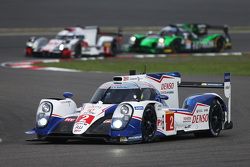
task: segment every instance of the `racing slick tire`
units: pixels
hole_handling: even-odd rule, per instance
[[[219,136],[221,129],[222,131],[223,119],[223,111],[222,106],[218,100],[216,99],[214,99],[210,107],[209,114],[209,130],[204,131],[196,132],[193,134],[197,137],[215,137]]]
[[[176,40],[172,42],[170,46],[171,50],[172,48],[172,53],[179,53],[180,51],[181,41],[180,40]]]
[[[152,142],[154,139],[157,128],[156,122],[157,124],[157,118],[156,113],[153,105],[148,105],[145,109],[143,114],[141,126],[142,136],[142,142],[148,143],[146,142]]]
[[[219,37],[215,39],[215,50],[213,51],[218,52],[222,52],[225,48],[225,39],[223,37]]]
[[[75,46],[75,50],[73,51],[75,51],[74,58],[78,58],[81,57],[81,53],[82,49],[81,43],[79,43]]]

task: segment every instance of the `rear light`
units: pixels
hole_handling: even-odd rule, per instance
[[[26,47],[26,50],[25,51],[27,56],[32,56],[33,50],[31,47]]]
[[[65,58],[70,58],[72,53],[72,51],[67,48],[66,48],[64,49],[63,49],[62,53],[62,57]]]
[[[111,56],[111,43],[104,43],[103,46],[103,50],[105,55],[110,56]]]

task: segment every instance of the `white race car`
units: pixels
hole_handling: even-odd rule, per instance
[[[55,38],[51,39],[50,40],[44,37],[32,37],[27,41],[26,46],[26,51],[25,49],[26,56],[36,56],[57,57],[66,58],[86,56],[92,55],[93,56],[115,56],[117,52],[119,52],[122,35],[121,35],[120,31],[117,33],[100,33],[99,27],[93,26],[87,26],[83,28],[81,27],[70,27],[66,28],[58,33]]]
[[[84,103],[82,107],[77,108],[75,102],[71,99],[72,93],[64,93],[65,99],[52,98],[42,99],[37,110],[36,125],[34,129],[26,133],[31,134],[37,134],[38,140],[60,142],[72,139],[90,139],[97,138],[112,142],[128,143],[141,142],[151,142],[158,138],[174,135],[181,133],[193,133],[197,136],[209,136],[214,137],[218,136],[223,129],[231,129],[233,126],[231,119],[231,95],[230,74],[225,72],[224,83],[214,82],[182,82],[179,73],[176,72],[172,73],[161,73],[121,76],[116,76],[113,81],[102,84],[95,93],[89,103]],[[219,88],[224,89],[225,96],[227,100],[225,102],[218,94],[212,93],[205,93],[193,95],[186,98],[183,103],[182,108],[180,108],[178,91],[179,87]]]

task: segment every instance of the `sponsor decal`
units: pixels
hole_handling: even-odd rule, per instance
[[[81,115],[77,118],[76,122],[81,122],[85,124],[83,125],[91,124],[91,123],[95,117],[96,116],[90,115]]]
[[[187,129],[191,127],[191,126],[192,125],[188,125],[183,128]]]
[[[124,78],[123,76],[123,81],[128,81],[129,79],[128,75],[127,77],[126,75]]]
[[[157,121],[157,127],[163,129],[164,129],[164,115],[162,115],[162,118],[158,118]]]
[[[200,115],[193,115],[192,122],[193,123],[201,123],[208,122],[208,114],[202,114]]]
[[[134,109],[137,110],[144,110],[144,107],[142,106],[135,106]]]
[[[104,120],[103,123],[104,124],[110,124],[111,123],[111,119],[106,119],[108,120]]]
[[[190,123],[192,119],[191,117],[183,117],[183,123]]]
[[[161,86],[161,90],[163,90],[174,89],[174,83],[163,83]]]
[[[74,129],[74,133],[80,132],[83,128],[84,127],[84,123],[83,122],[79,122],[77,123],[76,124]]]
[[[140,135],[138,136],[127,137],[129,138],[127,139],[131,141],[132,139],[132,141],[135,140],[141,140],[142,138],[142,136]]]
[[[161,94],[174,94],[174,91],[160,91]]]
[[[67,118],[63,121],[68,122],[73,122],[77,119],[75,118]]]

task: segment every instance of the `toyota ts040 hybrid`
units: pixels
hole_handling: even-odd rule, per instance
[[[87,26],[83,28],[81,27],[70,27],[66,28],[58,33],[53,39],[48,39],[44,37],[32,37],[27,41],[26,46],[26,51],[25,49],[26,56],[34,56],[59,57],[66,58],[86,56],[114,56],[120,51],[120,47],[122,35],[119,29],[117,33],[100,32],[99,27],[95,26]]]
[[[191,52],[220,52],[226,49],[231,49],[232,45],[230,36],[228,32],[228,26],[224,25],[225,26],[215,26],[204,24],[177,24],[171,25],[162,28],[160,32],[156,34],[150,32],[147,34],[135,34],[130,37],[129,46],[129,51],[134,52],[157,53],[168,53]],[[224,33],[215,33],[208,30],[219,30]]]
[[[215,137],[219,135],[222,129],[231,129],[233,125],[231,119],[231,96],[230,73],[225,73],[224,78],[224,82],[182,82],[179,72],[171,72],[169,73],[161,73],[119,76],[114,77],[113,81],[102,84],[96,91],[89,103],[84,103],[82,107],[77,108],[75,103],[71,98],[73,94],[68,92],[64,93],[64,99],[54,98],[47,98],[40,101],[36,116],[36,124],[34,129],[25,133],[38,135],[36,140],[58,142],[63,142],[70,139],[103,139],[110,142],[129,143],[150,142],[156,139],[181,133],[193,133],[197,136],[208,136]],[[203,93],[190,96],[185,99],[181,108],[180,107],[178,97],[178,91],[179,87],[218,88],[224,89],[226,102],[218,94],[212,93]]]

